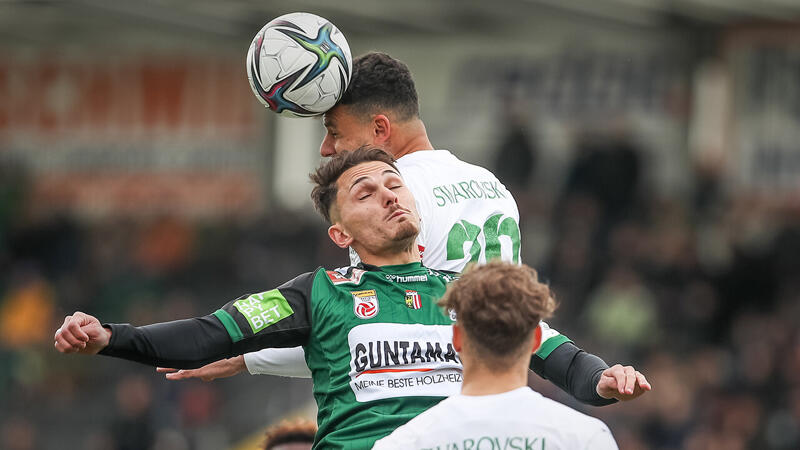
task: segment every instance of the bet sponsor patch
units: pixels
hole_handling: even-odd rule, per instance
[[[237,300],[233,305],[248,321],[254,334],[275,323],[293,314],[294,312],[285,298],[276,288],[272,290],[252,295],[244,299]]]

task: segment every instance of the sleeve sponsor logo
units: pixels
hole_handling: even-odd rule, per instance
[[[448,396],[460,392],[462,377],[462,368],[461,361],[452,345],[452,327],[444,325],[371,323],[354,327],[348,335],[351,358],[350,385],[358,402],[363,402],[388,398],[410,396]]]
[[[245,299],[237,300],[233,305],[248,321],[254,334],[293,314],[294,312],[285,298],[278,289],[273,290],[251,295]]]
[[[354,268],[348,277],[346,270],[348,269],[346,268],[330,271],[326,271],[326,273],[333,284],[336,285],[348,283],[355,284],[360,284],[363,275],[366,271],[360,269]]]
[[[376,292],[375,290],[364,290],[360,291],[351,291],[354,302],[354,312],[356,316],[362,319],[370,319],[376,316],[379,310],[379,305]]]

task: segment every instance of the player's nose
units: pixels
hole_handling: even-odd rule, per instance
[[[333,140],[327,132],[320,146],[320,155],[323,157],[327,157],[335,155],[336,152]]]
[[[384,206],[388,207],[399,202],[399,198],[397,194],[392,190],[384,186],[381,191],[383,196],[383,200]]]

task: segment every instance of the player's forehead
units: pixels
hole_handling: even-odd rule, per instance
[[[338,183],[339,191],[347,192],[352,188],[362,182],[370,180],[374,181],[388,177],[400,177],[400,175],[394,167],[382,161],[367,161],[359,164],[346,170],[339,178]]]
[[[348,105],[338,105],[327,111],[323,116],[323,125],[327,128],[340,128],[352,123],[358,123],[358,119]]]
[[[336,126],[338,121],[338,115],[337,113],[340,109],[339,105],[335,107],[326,112],[323,116],[323,125],[327,128],[331,128]]]

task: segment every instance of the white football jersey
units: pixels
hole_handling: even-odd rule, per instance
[[[521,252],[518,208],[512,195],[490,170],[460,160],[447,150],[416,151],[397,159],[397,165],[406,184],[414,196],[421,219],[421,228],[418,240],[424,265],[434,269],[461,272],[469,262],[485,262],[489,259],[499,259],[517,263],[521,263]],[[357,254],[351,250],[350,254],[352,266],[359,262]]]
[[[617,450],[617,445],[608,427],[601,421],[544,397],[526,386],[500,394],[477,396],[454,395],[422,413],[384,438],[375,443],[373,450],[458,449],[505,449],[598,450]]]

